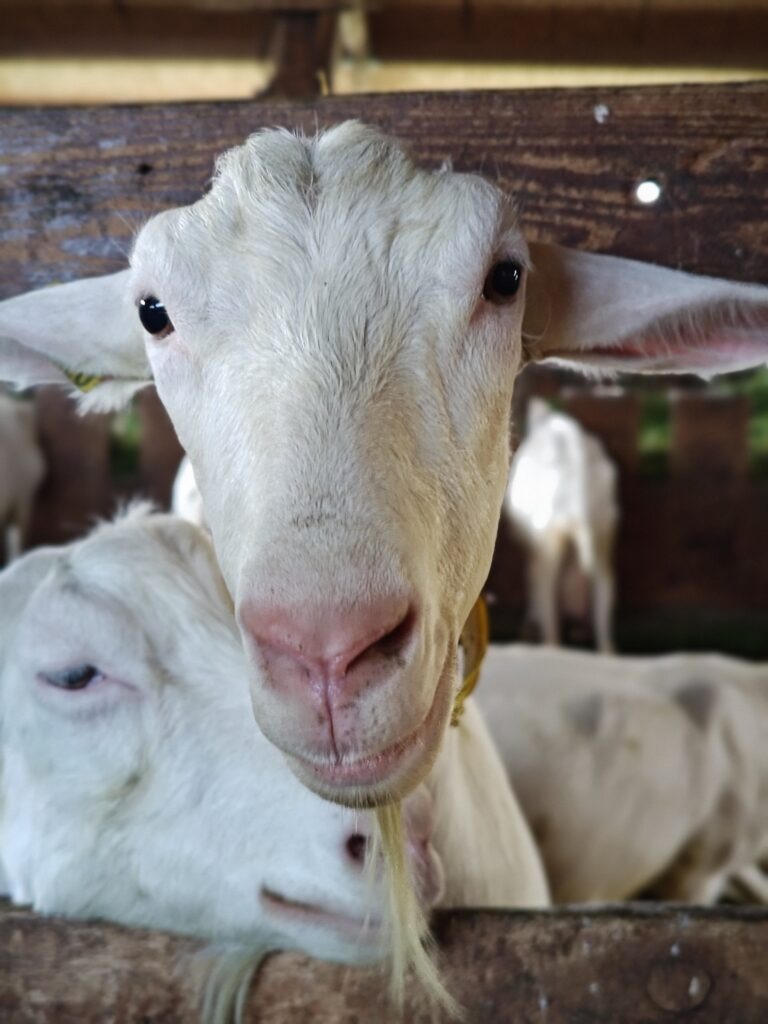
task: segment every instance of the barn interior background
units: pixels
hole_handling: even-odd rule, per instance
[[[344,4],[331,0],[81,0],[0,0],[0,290],[2,297],[55,281],[120,269],[134,229],[149,212],[194,199],[209,177],[214,154],[264,123],[316,124],[358,115],[409,138],[420,156],[434,165],[450,155],[458,168],[482,169],[520,194],[522,219],[533,236],[742,280],[768,281],[768,85],[768,5],[757,0],[620,0],[602,3],[573,0],[384,0]],[[768,508],[768,373],[760,370],[708,384],[696,378],[625,380],[607,388],[571,374],[538,369],[520,387],[519,423],[526,395],[544,394],[599,436],[620,467],[621,522],[617,555],[617,645],[622,652],[708,648],[768,658],[768,571],[764,525]],[[767,922],[755,914],[752,930],[705,914],[684,970],[659,959],[676,925],[646,919],[561,918],[551,943],[593,942],[594,959],[567,967],[579,984],[616,954],[615,935],[626,944],[626,960],[658,956],[644,990],[651,1001],[591,1016],[575,996],[549,1015],[510,1019],[645,1021],[696,1013],[695,1020],[767,1020],[765,983],[756,981]],[[79,419],[63,395],[49,390],[37,395],[38,429],[50,467],[36,504],[29,544],[68,540],[114,508],[115,500],[140,491],[165,504],[181,453],[162,409],[150,391],[120,416]],[[510,935],[458,919],[445,925],[460,996],[472,1001],[473,971],[494,941],[531,971],[552,970],[553,947],[530,954],[527,932]],[[506,639],[520,635],[525,595],[524,557],[503,523],[489,584],[495,634]],[[32,949],[43,972],[73,942],[82,956],[95,956],[103,933],[86,925],[57,934],[19,915],[17,957]],[[159,944],[153,972],[142,975],[152,1013],[178,1013],[184,996],[166,987]],[[341,974],[329,966],[316,974],[338,1021],[373,997],[368,988],[333,1002]],[[688,983],[699,968],[719,997],[700,1008]],[[124,961],[138,971],[146,967],[145,950],[123,935]],[[292,977],[283,960],[266,979],[282,999]],[[50,1020],[89,1020],[87,985],[76,1008]],[[732,1018],[727,1007],[746,994],[758,1001]],[[659,187],[647,204],[637,186],[650,181]],[[630,981],[614,971],[616,998]]]

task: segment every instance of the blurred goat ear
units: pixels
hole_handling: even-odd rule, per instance
[[[116,407],[122,404],[138,389],[152,380],[144,348],[144,335],[129,287],[129,270],[118,273],[45,288],[0,302],[0,379],[21,388],[42,384],[62,384],[84,395],[83,404],[92,409]]]
[[[528,282],[523,334],[527,356],[533,360],[551,359],[583,368],[612,371],[653,372],[690,372],[708,376],[768,364],[768,287],[692,275],[641,262],[571,250],[535,242],[530,247],[533,265]]]

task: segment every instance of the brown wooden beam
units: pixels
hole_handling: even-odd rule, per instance
[[[257,11],[217,11],[193,9],[184,11],[168,6],[149,8],[128,8],[114,4],[107,7],[92,7],[82,1],[65,6],[60,4],[51,6],[15,5],[1,8],[0,57],[127,57],[184,58],[207,57],[245,58],[266,56],[274,22],[273,14]]]
[[[264,125],[282,124],[310,131],[350,117],[362,118],[406,138],[424,164],[435,167],[450,156],[456,169],[482,171],[511,191],[518,199],[522,223],[530,236],[736,279],[768,281],[768,83],[737,86],[693,86],[406,95],[326,99],[302,103],[226,103],[83,108],[0,110],[0,297],[76,277],[122,268],[135,230],[147,216],[168,206],[195,201],[207,184],[216,154]],[[636,183],[647,176],[661,182],[662,194],[655,206],[641,206],[633,196]]]
[[[651,1024],[690,1019],[699,1024],[764,1024],[768,1017],[768,981],[763,964],[768,941],[767,910],[679,908],[633,905],[618,908],[561,910],[554,912],[456,912],[437,915],[435,927],[446,984],[465,1009],[470,1024],[577,1024]],[[45,919],[21,910],[0,913],[0,1018],[7,1024],[86,1024],[118,1019],[123,1024],[192,1022],[196,1019],[199,942],[156,932],[131,930],[108,924]],[[383,1024],[397,1019],[386,997],[386,982],[382,969],[360,969],[314,961],[298,954],[271,955],[258,973],[248,1003],[246,1022],[265,1024]],[[402,1019],[410,1024],[447,1021],[444,1016],[431,1017],[414,985],[409,985]]]
[[[562,62],[595,65],[694,65],[767,67],[768,12],[764,4],[707,3],[703,4],[634,2],[528,3],[455,1],[449,4],[417,0],[391,0],[388,5],[370,14],[369,23],[372,54],[382,60]]]

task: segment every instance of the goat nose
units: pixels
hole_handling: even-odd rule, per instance
[[[254,601],[249,602],[240,615],[241,626],[261,654],[268,677],[277,688],[284,689],[321,683],[327,687],[332,703],[335,694],[350,697],[360,688],[390,676],[415,632],[416,613],[413,603],[401,594],[383,597],[364,605],[359,604],[349,608],[309,605],[287,608]]]

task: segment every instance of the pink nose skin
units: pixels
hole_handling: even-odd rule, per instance
[[[385,597],[366,605],[343,610],[332,606],[309,606],[282,608],[250,600],[240,614],[241,626],[260,656],[271,687],[304,704],[310,704],[328,718],[331,746],[335,747],[334,716],[352,710],[357,695],[387,680],[404,666],[406,649],[415,635],[416,613],[413,603],[406,597],[400,595]]]

